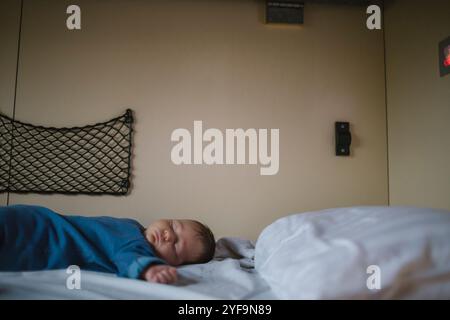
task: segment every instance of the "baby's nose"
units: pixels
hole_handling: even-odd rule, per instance
[[[164,230],[164,240],[167,242],[171,242],[173,237],[172,238],[172,234],[167,230]]]

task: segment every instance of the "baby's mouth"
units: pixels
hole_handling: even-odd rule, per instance
[[[153,234],[154,243],[157,245],[161,244],[160,243],[160,240],[161,238],[159,233],[157,232],[159,231],[155,231]]]

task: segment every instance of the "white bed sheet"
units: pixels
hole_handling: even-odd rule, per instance
[[[256,243],[255,268],[269,284],[276,295],[283,299],[450,299],[450,211],[408,207],[351,207],[296,214],[281,218],[264,229]],[[373,285],[375,277],[378,277],[380,285]],[[375,273],[373,268],[377,268],[379,272]]]
[[[117,277],[111,274],[87,271],[81,270],[81,289],[67,289],[66,282],[69,275],[65,270],[57,270],[26,272],[0,272],[0,299],[184,299],[276,299],[268,285],[256,272],[254,268],[254,245],[250,241],[237,238],[222,238],[217,243],[217,250],[214,260],[206,264],[190,265],[178,267],[179,281],[176,285],[167,285]]]

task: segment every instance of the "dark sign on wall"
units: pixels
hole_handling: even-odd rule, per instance
[[[288,1],[266,1],[266,23],[272,23],[295,24],[303,24],[303,14],[304,6],[303,2],[295,1],[292,0]]]

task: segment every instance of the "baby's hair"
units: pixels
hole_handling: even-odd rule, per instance
[[[195,263],[206,263],[213,259],[215,252],[215,248],[216,244],[214,235],[209,227],[196,220],[192,220],[198,227],[197,231],[197,235],[200,239],[203,245],[203,249],[198,259]]]

